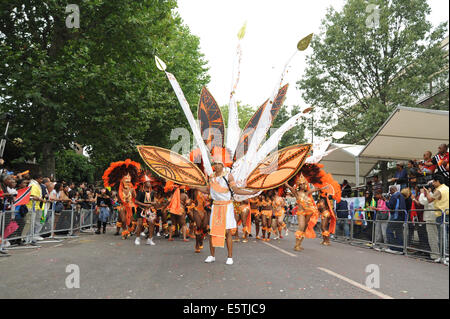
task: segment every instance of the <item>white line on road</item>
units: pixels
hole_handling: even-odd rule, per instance
[[[263,242],[263,243],[280,251],[292,257],[296,257],[298,256],[285,250],[274,245],[270,244],[266,242]]]
[[[317,267],[318,269],[323,271],[329,274],[347,282],[357,287],[375,295],[383,299],[395,299],[392,297],[387,295],[380,292],[376,290],[365,286],[346,277],[336,273],[332,271],[321,267]]]
[[[54,246],[53,245],[53,249],[55,247],[57,247],[63,246],[63,244],[59,244]]]

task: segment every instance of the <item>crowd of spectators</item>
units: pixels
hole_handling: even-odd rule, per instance
[[[447,144],[443,144],[438,147],[438,152],[434,157],[430,151],[425,152],[421,161],[411,159],[406,166],[401,162],[396,163],[396,170],[393,177],[387,180],[388,193],[384,193],[384,186],[377,175],[366,185],[364,196],[364,207],[354,209],[363,213],[364,222],[355,222],[353,229],[353,236],[362,238],[368,241],[374,241],[374,249],[395,253],[403,253],[404,241],[407,240],[407,247],[416,248],[412,253],[425,256],[437,262],[441,261],[440,246],[440,225],[445,217],[448,223],[449,195],[449,156]],[[347,239],[350,235],[350,220],[355,219],[352,215],[345,199],[336,205],[337,220],[337,231],[343,233]],[[355,195],[345,179],[341,186],[342,192],[342,197],[351,197]],[[404,236],[403,227],[405,220],[408,226],[407,237]],[[382,248],[381,243],[388,244],[388,248]],[[371,222],[377,221],[373,228]],[[376,234],[371,234],[373,229]],[[448,262],[448,258],[443,262]]]
[[[94,217],[98,220],[96,233],[100,233],[102,226],[104,234],[107,221],[117,204],[117,193],[102,187],[96,187],[85,182],[78,183],[53,180],[38,173],[26,171],[18,173],[2,168],[0,172],[0,210],[7,212],[12,212],[9,219],[17,222],[20,227],[9,238],[20,237],[12,244],[26,244],[36,245],[37,241],[45,240],[40,235],[42,227],[48,220],[50,214],[45,215],[45,210],[54,212],[54,229],[64,229],[64,225],[70,224],[70,214],[65,214],[61,212],[74,210],[79,213],[76,217],[85,219]],[[30,201],[25,205],[14,205],[17,195],[17,191],[30,186]],[[6,241],[3,246],[8,246],[13,243]],[[34,221],[31,213],[34,209],[35,213]],[[81,221],[76,219],[75,223]],[[49,236],[54,234],[46,234]]]

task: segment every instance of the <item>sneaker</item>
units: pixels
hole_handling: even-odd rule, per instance
[[[140,245],[141,241],[140,237],[137,237],[135,240],[134,244],[136,245]]]
[[[381,251],[381,248],[379,247],[374,247],[374,250],[379,251]]]
[[[394,254],[401,254],[403,253],[399,251],[391,250],[390,248],[386,248],[388,249],[385,249],[385,253],[386,252]]]
[[[286,229],[285,236],[286,238],[288,235],[288,229]]]
[[[145,235],[146,237],[145,232],[141,232],[140,235],[141,237],[145,237]]]
[[[33,239],[36,241],[40,241],[44,240],[44,238],[40,236],[35,236]]]
[[[11,243],[10,242],[6,240],[4,243],[3,247],[7,247],[11,246]]]
[[[440,257],[438,258],[433,260],[433,262],[438,263],[442,262],[441,261],[441,258]]]
[[[227,258],[226,263],[228,265],[232,265],[233,263],[233,259],[231,258]]]
[[[211,263],[215,261],[215,257],[211,256],[209,256],[205,259],[205,263]]]
[[[160,232],[157,232],[156,236],[158,237],[162,237],[161,236]]]
[[[147,245],[157,245],[153,242],[152,238],[148,238],[146,244]]]

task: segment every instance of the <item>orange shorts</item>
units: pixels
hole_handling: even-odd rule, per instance
[[[272,217],[272,210],[262,210],[261,212],[264,216],[268,217]]]
[[[250,209],[251,214],[254,215],[259,216],[261,214],[259,210],[257,209]]]

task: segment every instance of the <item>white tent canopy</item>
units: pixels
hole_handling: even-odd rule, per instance
[[[367,176],[378,161],[377,159],[359,159],[359,169],[358,168],[358,156],[364,147],[363,145],[356,145],[331,143],[328,147],[327,150],[337,149],[323,157],[320,163],[324,165],[324,169],[327,173],[331,173],[333,175],[334,179],[341,183],[345,179],[352,184],[357,184],[357,169],[359,170],[359,174],[361,176]]]
[[[359,158],[376,158],[382,160],[399,160],[422,159],[425,151],[429,150],[434,154],[440,144],[447,144],[449,140],[449,112],[445,111],[417,108],[398,107],[390,116],[359,154]]]

